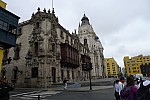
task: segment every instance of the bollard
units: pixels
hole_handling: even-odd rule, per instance
[[[38,95],[38,100],[40,100],[40,95]]]

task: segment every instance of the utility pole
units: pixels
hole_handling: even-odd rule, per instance
[[[86,63],[83,63],[82,66],[82,70],[85,71],[89,72],[89,76],[90,84],[90,90],[92,90],[91,75],[92,65],[92,63],[88,63],[90,62]]]
[[[91,70],[89,70],[89,74],[90,84],[90,90],[92,90],[91,78]]]

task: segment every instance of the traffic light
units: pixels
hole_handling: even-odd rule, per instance
[[[82,70],[85,71],[89,71],[93,69],[92,67],[92,63],[83,63],[82,66]]]
[[[92,67],[92,63],[89,63],[89,70],[90,70],[94,69]]]
[[[87,70],[87,63],[83,63],[82,66],[82,70],[85,71]]]

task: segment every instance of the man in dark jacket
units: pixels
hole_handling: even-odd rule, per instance
[[[147,76],[147,80],[146,80],[143,82],[139,83],[138,88],[139,88],[137,92],[136,100],[150,100],[150,71]]]
[[[2,78],[0,81],[0,100],[9,100],[9,91],[11,91],[15,88],[13,86],[9,84],[6,78]]]

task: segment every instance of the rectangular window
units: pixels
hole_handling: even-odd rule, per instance
[[[35,67],[31,69],[32,78],[37,78],[38,76],[38,67]]]
[[[63,31],[60,32],[60,36],[63,40],[64,38]]]
[[[70,79],[70,74],[68,69],[67,72],[67,78]]]
[[[35,42],[34,45],[34,50],[35,54],[38,54],[38,42]]]
[[[18,30],[18,34],[16,35],[21,35],[22,33],[22,28],[19,28]]]

